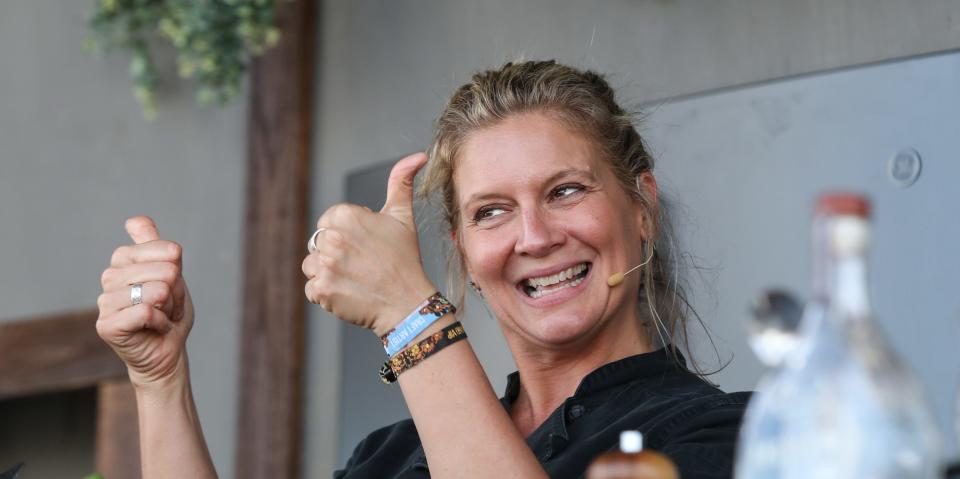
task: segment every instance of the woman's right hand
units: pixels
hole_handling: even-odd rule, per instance
[[[99,336],[108,343],[127,365],[131,382],[138,387],[162,386],[172,380],[187,379],[185,342],[194,321],[194,312],[188,289],[182,275],[182,251],[179,244],[161,239],[153,220],[145,216],[138,216],[126,220],[125,229],[135,244],[118,247],[113,253],[110,265],[103,273],[101,279],[103,293],[98,297],[99,316],[96,326]],[[142,304],[132,305],[131,290],[135,283],[142,284]]]

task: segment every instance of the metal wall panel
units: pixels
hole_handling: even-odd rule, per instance
[[[932,393],[943,424],[948,425],[959,380],[957,351],[960,299],[957,287],[960,259],[956,246],[960,237],[960,192],[955,183],[960,176],[960,153],[956,142],[960,134],[960,53],[950,53],[833,72],[688,98],[648,108],[647,137],[658,159],[657,176],[682,206],[678,220],[683,224],[679,236],[689,251],[712,269],[707,272],[712,284],[700,285],[697,305],[725,352],[735,354],[736,362],[715,377],[727,389],[751,389],[762,369],[748,349],[742,328],[750,301],[764,287],[782,285],[808,295],[810,280],[810,218],[817,193],[831,189],[850,189],[870,194],[874,205],[874,235],[871,269],[873,301],[879,320],[893,345],[919,373]],[[903,189],[888,177],[889,160],[908,147],[922,157],[922,173],[914,185]],[[701,357],[710,358],[710,349],[700,346]]]
[[[850,189],[868,193],[874,201],[874,244],[872,257],[872,291],[878,319],[893,344],[925,381],[946,430],[959,380],[957,352],[960,301],[955,278],[960,272],[960,256],[954,247],[960,239],[960,190],[953,185],[960,174],[956,137],[960,136],[960,53],[950,53],[802,77],[690,97],[650,106],[642,130],[658,162],[655,172],[671,203],[680,251],[689,255],[686,274],[696,305],[719,348],[719,360],[697,327],[695,353],[707,370],[733,358],[732,364],[712,377],[726,390],[752,390],[763,369],[747,347],[743,326],[750,303],[763,288],[782,285],[806,297],[810,281],[810,219],[815,195],[828,189]],[[343,464],[358,441],[375,428],[408,416],[398,389],[380,385],[373,369],[384,353],[369,332],[344,327],[343,334],[339,464]],[[513,366],[495,323],[469,296],[466,318],[472,341],[495,385]],[[347,200],[376,209],[382,205],[389,163],[347,175]],[[420,239],[430,274],[439,286],[443,284],[442,235],[437,232],[436,213],[419,207],[418,222],[430,224]],[[904,189],[889,179],[887,162],[905,148],[912,148],[922,157],[922,173],[914,185]]]

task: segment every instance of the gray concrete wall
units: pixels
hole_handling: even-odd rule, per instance
[[[245,101],[225,109],[203,109],[193,105],[190,85],[173,80],[160,95],[159,117],[152,124],[143,120],[127,77],[127,55],[119,54],[100,59],[81,50],[91,1],[3,0],[0,9],[0,229],[0,321],[59,311],[96,306],[100,273],[107,265],[113,248],[128,241],[122,228],[125,218],[138,213],[154,215],[164,236],[184,244],[185,274],[196,304],[197,320],[188,345],[199,412],[215,462],[223,477],[232,477],[241,275],[241,238],[245,161]],[[40,457],[26,457],[27,462],[62,460],[63,472],[48,477],[80,477],[88,472],[93,460],[70,467],[70,452],[51,457],[39,451]],[[0,467],[14,460],[0,451]],[[59,437],[57,430],[37,435]],[[0,434],[16,434],[2,426]],[[37,477],[27,469],[24,477]]]
[[[354,172],[426,147],[432,134],[432,123],[453,89],[468,79],[472,72],[518,58],[551,58],[608,73],[628,104],[655,103],[690,94],[960,47],[960,4],[951,0],[899,1],[848,0],[612,1],[584,2],[562,0],[496,1],[411,1],[360,0],[324,2],[321,15],[314,180],[314,214],[345,198],[345,177]],[[337,396],[340,324],[312,309],[310,325],[305,477],[322,477],[342,462],[341,449],[329,430],[347,431],[351,425],[338,423]],[[467,325],[473,342],[496,388],[503,387],[503,374],[513,368],[496,327],[478,306],[468,301]],[[723,378],[724,385],[739,388],[753,383],[759,368],[749,362],[738,379],[736,362]],[[709,301],[726,301],[715,287],[703,287],[704,311],[712,320],[720,308]],[[745,346],[734,339],[720,345],[725,354]],[[732,324],[720,336],[734,338],[740,325]],[[670,173],[683,179],[688,170]],[[805,210],[797,219],[805,222]],[[694,196],[691,205],[703,199]],[[698,142],[685,136],[681,141]]]

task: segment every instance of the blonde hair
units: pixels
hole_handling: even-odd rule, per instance
[[[621,108],[615,100],[615,92],[601,75],[551,61],[508,62],[500,68],[474,74],[470,82],[457,89],[438,119],[434,141],[429,150],[430,157],[419,192],[422,197],[438,196],[442,212],[452,232],[458,230],[461,223],[453,175],[460,149],[470,134],[497,124],[512,115],[528,112],[545,113],[596,141],[605,159],[624,189],[643,206],[652,226],[647,230],[649,241],[640,241],[642,258],[652,258],[639,270],[642,278],[639,295],[642,317],[650,339],[672,347],[674,355],[679,342],[690,352],[687,330],[688,312],[697,317],[671,268],[672,232],[662,204],[663,198],[647,198],[648,192],[640,183],[640,175],[653,170],[654,161],[634,125],[634,115]],[[448,292],[462,305],[466,278],[462,257],[455,244],[448,258]]]

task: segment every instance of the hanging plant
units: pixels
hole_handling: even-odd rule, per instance
[[[150,48],[157,45],[157,39],[168,41],[175,49],[179,76],[186,78],[195,78],[197,85],[195,94],[197,102],[203,105],[228,103],[237,97],[249,57],[261,53],[278,42],[279,32],[274,23],[275,6],[282,0],[99,0],[88,23],[92,31],[86,42],[86,47],[92,51],[107,52],[118,47],[129,51],[132,55],[129,66],[129,73],[134,84],[134,95],[140,104],[145,117],[151,119],[156,115],[155,94],[158,83],[158,77]]]

